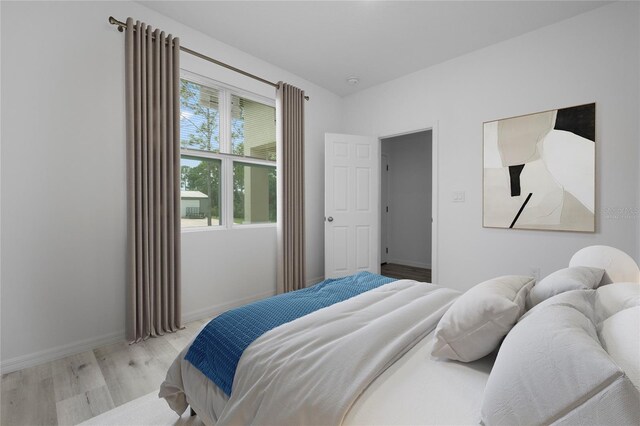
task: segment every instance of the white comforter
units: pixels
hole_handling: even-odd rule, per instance
[[[232,395],[226,403],[208,386],[200,389],[211,394],[212,404],[218,406],[210,420],[220,417],[217,424],[341,424],[350,408],[362,393],[373,381],[406,352],[433,330],[441,316],[460,293],[434,285],[405,280],[401,280],[380,287],[348,300],[318,311],[265,333],[246,349],[237,368]],[[179,391],[183,386],[179,371],[191,369],[185,361],[173,365],[161,391],[173,407],[184,410],[186,401]]]

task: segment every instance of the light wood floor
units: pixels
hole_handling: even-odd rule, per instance
[[[431,270],[427,269],[409,266],[390,263],[381,265],[381,275],[401,279],[409,279],[424,282],[431,282]]]
[[[187,324],[184,330],[132,345],[125,342],[117,343],[34,367],[2,375],[0,397],[1,401],[0,424],[4,426],[74,425],[151,392],[158,390],[171,363],[201,326],[210,319],[205,319]]]

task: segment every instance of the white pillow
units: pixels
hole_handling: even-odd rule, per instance
[[[524,311],[526,297],[535,280],[531,277],[523,276],[503,276],[486,281],[475,286],[460,296],[442,317],[436,328],[432,355],[439,358],[447,358],[464,362],[470,362],[481,358],[492,352],[499,344],[501,340],[510,330]]]
[[[601,286],[596,291],[596,309],[599,315],[598,322],[605,320],[616,313],[624,309],[635,306],[640,306],[640,283],[634,282],[626,282],[622,283],[614,283]]]
[[[525,313],[519,318],[518,322],[524,321],[523,320],[538,311],[543,309],[548,306],[557,305],[572,307],[581,312],[593,322],[596,323],[597,317],[594,306],[596,298],[596,294],[597,290],[571,290],[566,292],[553,296],[543,301],[532,308]]]
[[[595,325],[587,316],[573,305],[554,304],[538,309],[517,324],[509,333],[502,344],[492,369],[485,388],[481,410],[481,423],[487,426],[502,425],[566,424],[571,425],[640,424],[640,408],[638,391],[623,370],[601,346]]]
[[[603,269],[581,266],[576,266],[559,270],[549,275],[535,285],[529,294],[527,305],[530,308],[547,299],[553,296],[570,290],[589,289],[593,289],[598,286],[604,273]]]
[[[601,342],[604,348],[614,361],[625,373],[636,388],[640,391],[640,306],[636,306],[621,311],[606,319],[598,328],[598,334]]]

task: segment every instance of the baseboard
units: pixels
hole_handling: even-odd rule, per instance
[[[183,323],[186,323],[205,318],[211,317],[233,308],[249,303],[268,297],[275,295],[275,290],[272,290],[258,294],[215,305],[205,308],[189,312],[182,315],[182,319]]]
[[[422,262],[418,262],[409,260],[399,259],[388,259],[386,263],[403,265],[408,266],[422,268],[427,269],[431,269],[431,264],[426,263]]]
[[[104,334],[100,336],[90,338],[44,350],[0,361],[0,370],[2,374],[8,373],[31,367],[79,353],[95,349],[95,348],[118,342],[125,340],[125,335],[124,331]]]

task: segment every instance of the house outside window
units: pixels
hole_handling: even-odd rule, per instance
[[[254,224],[272,224],[276,222],[276,135],[275,108],[272,100],[231,88],[194,74],[183,72],[180,86],[181,200],[180,207],[182,229],[212,227],[225,228]]]

